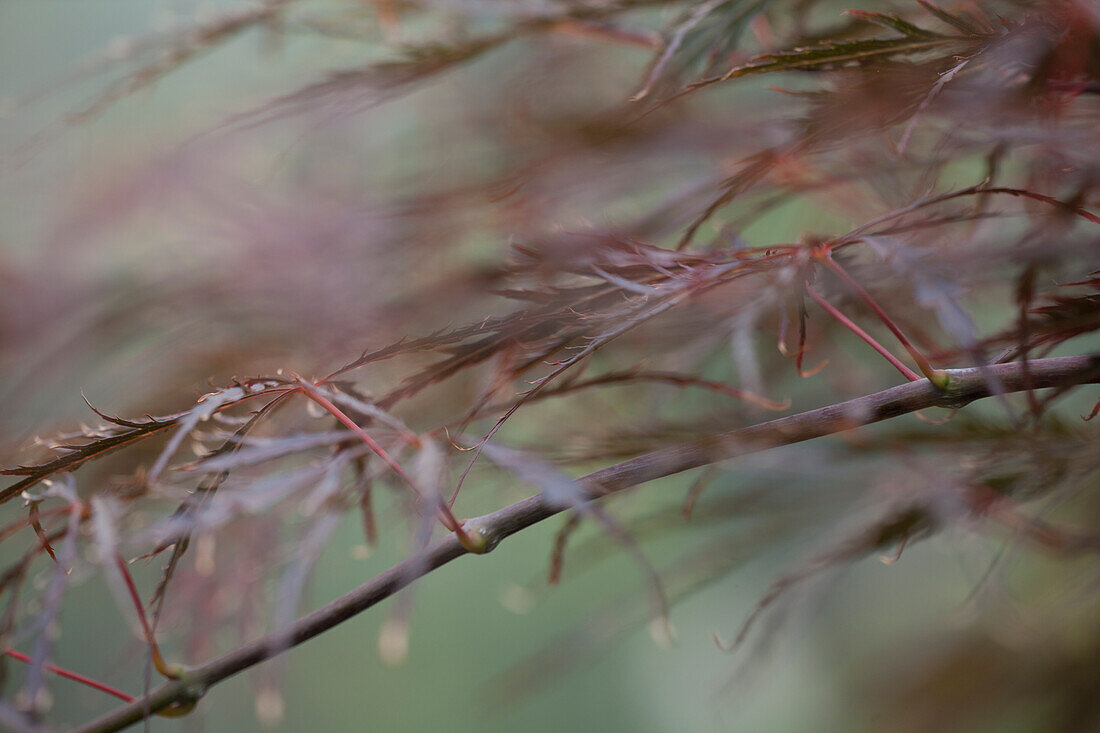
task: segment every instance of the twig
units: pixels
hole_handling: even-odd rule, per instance
[[[676,473],[779,446],[794,444],[936,406],[959,408],[991,394],[986,372],[993,372],[1006,392],[1100,382],[1100,354],[1032,360],[1026,377],[1020,363],[999,364],[985,369],[946,370],[947,386],[942,390],[923,379],[873,394],[783,418],[650,452],[589,474],[577,481],[586,499],[591,500]],[[105,733],[120,730],[171,704],[197,700],[208,688],[231,676],[270,659],[279,650],[305,642],[368,609],[423,576],[467,553],[453,533],[396,565],[366,583],[271,635],[249,642],[213,660],[186,671],[182,679],[171,681],[142,697],[76,729],[76,733]],[[466,530],[479,536],[488,552],[504,539],[568,508],[539,494],[492,513],[466,522]],[[274,647],[271,640],[278,638],[286,646]]]

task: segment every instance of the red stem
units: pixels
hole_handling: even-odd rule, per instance
[[[423,494],[413,480],[398,462],[362,428],[312,385],[303,382],[300,388],[304,394],[328,412],[355,434],[404,481],[419,498],[423,498]],[[442,525],[458,536],[464,547],[470,544],[470,538],[445,502],[440,497],[436,504]]]
[[[134,606],[143,632],[150,649],[154,666],[164,676],[170,679],[178,679],[181,675],[181,671],[167,664],[161,653],[151,626],[149,623],[138,591],[124,559],[116,551],[115,556],[115,563],[122,576]]]
[[[910,381],[917,381],[922,378],[899,360],[877,341],[818,294],[814,288],[807,282],[805,286],[806,290],[819,305],[843,325],[857,335],[887,360]]]
[[[889,316],[860,284],[853,279],[842,267],[833,260],[830,253],[826,252],[824,259],[825,264],[855,292],[893,334],[916,362],[923,375],[935,383],[936,379],[936,371],[920,351],[913,345]]]
[[[108,694],[127,702],[134,702],[134,697],[93,679],[46,662],[44,668],[57,675],[71,680]],[[29,656],[13,649],[3,650],[3,654],[21,662],[29,664],[33,661]]]

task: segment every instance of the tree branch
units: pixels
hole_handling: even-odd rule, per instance
[[[1100,355],[1089,355],[1030,360],[1026,372],[1020,363],[1001,364],[982,369],[946,370],[950,382],[942,392],[925,379],[803,413],[653,451],[599,470],[577,480],[584,495],[589,500],[698,467],[775,447],[805,441],[936,406],[958,408],[993,394],[990,384],[997,384],[1005,393],[1100,382]],[[171,705],[197,700],[210,686],[273,657],[328,630],[389,597],[421,577],[467,553],[453,533],[389,569],[359,587],[283,629],[246,644],[215,659],[188,670],[182,679],[169,682],[146,695],[76,729],[76,733],[106,733],[119,730]],[[466,531],[477,536],[487,553],[509,536],[570,507],[537,495],[465,523]]]

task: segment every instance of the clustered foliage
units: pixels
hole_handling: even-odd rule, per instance
[[[272,631],[272,654],[301,639],[278,635],[295,620],[314,565],[346,514],[359,513],[368,545],[387,532],[408,534],[416,560],[451,534],[466,552],[484,552],[514,530],[467,517],[508,503],[486,485],[522,484],[566,517],[550,555],[550,584],[598,550],[568,546],[577,526],[589,520],[641,567],[659,634],[672,602],[737,568],[752,551],[796,537],[830,537],[820,551],[776,581],[728,643],[745,645],[775,630],[757,623],[808,578],[952,529],[1057,556],[1066,571],[1031,589],[1035,596],[1070,599],[1031,608],[1038,630],[1017,648],[991,647],[978,630],[896,672],[879,701],[903,730],[967,724],[1021,699],[1040,701],[1052,724],[1080,730],[1100,723],[1094,692],[1100,654],[1094,569],[1069,562],[1100,547],[1096,394],[1077,387],[1100,380],[1096,335],[1100,318],[1100,6],[1090,0],[881,3],[859,11],[822,0],[536,0],[532,2],[267,0],[260,5],[116,48],[95,72],[115,76],[88,102],[20,149],[27,156],[242,33],[307,34],[370,45],[374,57],[233,117],[177,147],[75,217],[75,228],[108,230],[142,202],[142,181],[172,178],[158,205],[191,197],[209,210],[226,242],[219,270],[183,280],[149,299],[192,306],[210,320],[237,314],[205,360],[185,361],[184,381],[253,367],[265,372],[222,381],[190,404],[168,379],[148,398],[183,408],[155,416],[136,404],[122,417],[87,396],[98,424],[7,451],[0,646],[30,666],[4,664],[5,716],[30,728],[44,714],[50,638],[69,576],[104,579],[120,599],[120,640],[135,609],[155,668],[171,680],[190,674],[161,656],[158,640],[198,664],[225,650],[225,628]],[[434,103],[442,142],[422,157],[452,161],[435,177],[411,164],[367,202],[350,199],[338,180],[362,182],[345,152],[318,153],[325,175],[306,169],[293,207],[241,182],[223,192],[219,160],[271,132],[306,122],[305,135],[344,141],[361,123],[414,96],[453,88],[477,101],[463,108]],[[693,459],[699,473],[682,507],[632,512],[633,485],[575,476],[619,461],[670,454],[778,417],[870,394],[900,382],[924,382],[942,406],[837,440],[786,449],[781,463],[724,461],[751,449],[729,445]],[[100,299],[88,330],[108,342],[125,315],[148,309],[155,329],[172,325],[176,309]],[[727,526],[678,560],[651,567],[642,538]],[[887,405],[881,415],[842,414],[797,437],[767,428],[753,452],[913,411]],[[517,691],[593,650],[562,647],[524,663],[509,682]],[[844,511],[792,510],[789,486],[841,483]],[[3,334],[6,361],[43,347],[28,327]],[[153,586],[135,585],[128,568],[135,560],[161,568]],[[388,634],[406,634],[410,602],[396,604]],[[401,586],[434,569],[427,560],[407,566]],[[951,391],[976,373],[981,386],[954,402]],[[946,691],[956,676],[968,676],[964,703]],[[608,608],[613,628],[645,622]],[[225,587],[238,589],[236,603],[209,603]],[[1076,646],[1051,642],[1069,626]],[[640,481],[689,468],[668,464]],[[178,714],[191,706],[182,693],[170,701]]]

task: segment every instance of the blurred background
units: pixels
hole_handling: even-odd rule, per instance
[[[123,417],[183,410],[215,383],[281,369],[319,377],[373,347],[509,312],[513,306],[492,295],[514,243],[578,232],[632,232],[668,245],[697,212],[677,204],[719,179],[744,155],[782,138],[798,101],[754,81],[695,103],[625,120],[622,105],[646,75],[656,36],[674,10],[646,7],[612,43],[570,25],[438,64],[388,68],[365,81],[352,72],[438,38],[489,37],[522,3],[439,2],[433,12],[398,18],[387,2],[252,3],[169,0],[0,0],[0,435],[6,466],[28,460],[35,436],[73,429],[93,417],[81,400]],[[1036,650],[1035,615],[1021,610],[1061,567],[999,538],[958,527],[906,549],[901,562],[870,556],[801,584],[751,644],[731,654],[722,650],[773,580],[843,538],[928,469],[919,457],[899,472],[894,456],[836,437],[751,458],[716,471],[694,524],[680,520],[680,506],[696,475],[668,478],[609,505],[668,580],[675,638],[651,632],[646,588],[633,562],[596,527],[582,526],[565,554],[563,582],[551,588],[545,578],[559,518],[518,534],[489,556],[461,558],[416,586],[405,639],[403,611],[392,600],[266,665],[215,687],[188,719],[151,721],[154,730],[558,730],[655,731],[927,730],[965,709],[976,716],[965,730],[1037,730],[1051,709],[1045,693],[1005,671]],[[254,563],[266,553],[276,566],[293,558],[292,528],[256,524],[254,554],[236,557],[218,547],[218,564],[241,582],[206,585],[199,571],[177,593],[206,602],[221,621],[200,634],[202,603],[170,613],[160,633],[170,657],[197,663],[265,631],[262,599],[274,585]],[[143,688],[142,646],[106,587],[88,569],[68,591],[56,631],[55,661],[136,694]],[[567,428],[613,417],[619,427],[698,414],[716,398],[658,387],[589,396],[517,418],[508,437],[535,442],[564,434],[562,449],[598,452]],[[300,610],[314,609],[379,573],[412,549],[398,501],[387,493],[379,501],[380,544],[367,547],[358,516],[345,517],[319,560]],[[849,229],[870,209],[799,198],[719,236],[753,248]],[[852,343],[823,377],[849,397],[897,382]],[[53,679],[50,720],[71,726],[112,708],[110,697]],[[476,398],[482,384],[460,378],[456,387],[412,400],[401,416],[415,428]],[[489,471],[475,471],[465,516],[491,511],[532,491]],[[764,360],[766,393],[807,410],[828,398]],[[653,349],[720,379],[746,370],[729,352],[675,351]],[[386,364],[362,376],[358,386],[372,394],[401,377],[403,365]],[[986,685],[1022,693],[1006,707],[982,707]],[[78,475],[82,490],[113,479],[110,464]],[[820,2],[806,18],[838,18],[844,3]],[[986,302],[975,311],[981,323],[1001,323],[1003,312]],[[157,582],[156,562],[133,568],[145,589]],[[750,347],[775,352],[774,336],[749,332]],[[1072,635],[1063,641],[1072,656],[1096,648]],[[995,561],[1008,577],[986,582]],[[20,547],[0,544],[7,565]],[[20,673],[9,663],[6,696]],[[698,321],[671,321],[691,334]],[[981,407],[975,425],[998,414]]]

